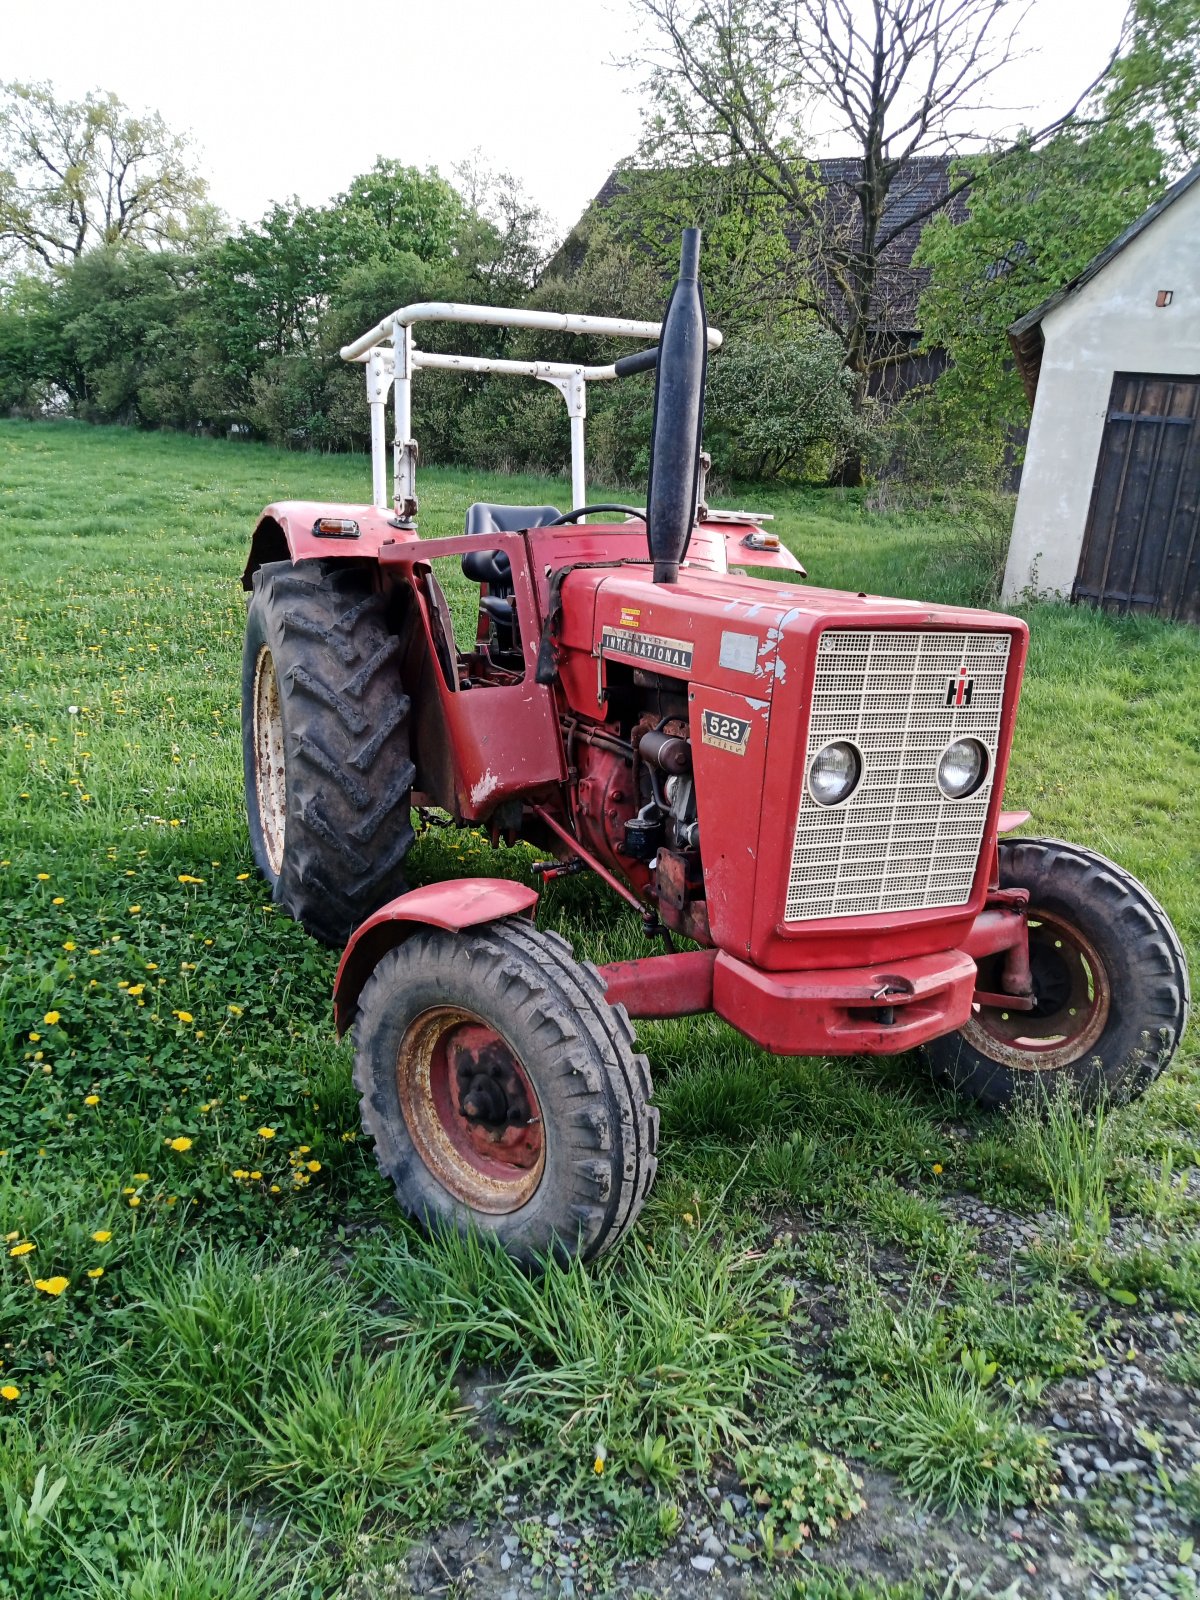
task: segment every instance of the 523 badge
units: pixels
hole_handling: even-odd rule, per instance
[[[709,710],[703,710],[701,724],[701,737],[703,743],[740,755],[745,755],[752,725],[750,721]]]

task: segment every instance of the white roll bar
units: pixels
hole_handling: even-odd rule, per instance
[[[395,417],[393,506],[398,523],[413,525],[417,510],[416,480],[417,444],[411,436],[411,384],[414,371],[422,368],[531,377],[557,387],[567,403],[571,433],[572,510],[586,503],[585,445],[586,384],[615,379],[615,364],[595,366],[444,354],[419,350],[413,341],[412,326],[422,322],[449,322],[649,340],[658,340],[661,323],[569,313],[427,301],[398,309],[339,352],[344,360],[364,364],[371,419],[373,505],[384,511],[388,506],[385,442],[385,408],[389,390],[395,390]],[[719,330],[708,328],[708,350],[718,349],[723,341]]]

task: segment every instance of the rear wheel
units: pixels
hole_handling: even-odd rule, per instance
[[[613,1245],[636,1219],[654,1177],[658,1122],[646,1059],[633,1051],[634,1033],[623,1008],[608,1006],[598,974],[576,962],[566,941],[513,918],[459,933],[422,929],[383,957],[361,993],[355,1029],[355,1072],[364,1129],[373,1139],[380,1169],[393,1185],[400,1207],[427,1230],[442,1226],[491,1234],[515,1258],[528,1263],[549,1255],[595,1257]]]
[[[267,563],[257,571],[247,615],[242,682],[243,756],[248,825],[254,857],[278,902],[320,940],[339,946],[372,911],[405,887],[399,868],[413,839],[409,799],[415,770],[409,757],[408,702],[395,671],[399,641],[387,622],[385,598],[374,590],[370,568],[332,561]]]
[[[1182,948],[1168,917],[1144,886],[1116,864],[1088,849],[1052,840],[1019,839],[1000,843],[1000,886],[1029,889],[1029,948],[1036,1003],[1032,1011],[978,1006],[966,1027],[925,1047],[936,1076],[988,1107],[1006,1107],[1024,1092],[1069,1086],[1086,1106],[1105,1096],[1127,1100],[1141,1093],[1168,1066],[1186,1025],[1189,1000],[1188,972]],[[984,992],[1001,993],[1003,954],[980,960],[978,985]]]

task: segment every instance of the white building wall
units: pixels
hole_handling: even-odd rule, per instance
[[[1092,280],[1048,314],[1043,322],[1044,350],[1004,583],[1004,599],[1011,601],[1029,589],[1069,596],[1082,545],[1113,376],[1116,371],[1200,376],[1200,182],[1186,191]],[[1164,289],[1173,291],[1170,306],[1156,307],[1156,295]]]

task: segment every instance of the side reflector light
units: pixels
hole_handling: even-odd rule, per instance
[[[361,535],[358,523],[352,519],[325,517],[316,519],[313,525],[312,532],[315,537],[330,538],[357,538]]]

